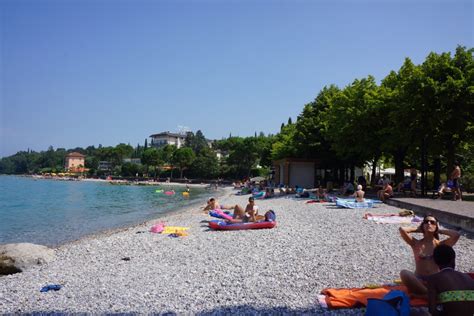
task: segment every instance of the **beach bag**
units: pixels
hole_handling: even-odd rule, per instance
[[[404,210],[399,212],[399,216],[413,216],[415,215],[413,211],[409,210]]]
[[[409,298],[405,292],[397,290],[393,290],[388,293],[381,299],[369,298],[368,301],[365,316],[376,316],[380,315],[389,316],[410,316],[410,307]]]
[[[274,211],[272,210],[270,210],[265,213],[265,221],[269,221],[270,222],[276,221],[276,215]]]

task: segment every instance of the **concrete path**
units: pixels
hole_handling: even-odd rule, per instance
[[[398,197],[388,199],[387,204],[401,208],[412,210],[420,215],[433,214],[441,223],[446,223],[465,230],[474,233],[474,202],[470,201],[456,201],[440,199],[422,198]]]

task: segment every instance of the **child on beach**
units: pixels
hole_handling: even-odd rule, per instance
[[[439,228],[438,220],[433,215],[426,215],[421,223],[417,228],[413,227],[400,227],[399,230],[402,238],[412,249],[415,260],[415,273],[404,269],[400,273],[401,281],[408,289],[413,294],[426,297],[427,293],[427,280],[429,276],[439,271],[438,267],[433,260],[433,252],[435,247],[439,245],[447,245],[452,246],[458,241],[460,234],[454,230],[442,229]],[[413,238],[412,233],[423,233],[423,239]],[[449,238],[439,241],[439,235],[445,235]]]
[[[455,315],[462,316],[467,315],[471,316],[474,312],[474,280],[468,275],[455,270],[455,253],[452,247],[448,245],[439,245],[434,249],[433,256],[435,262],[440,270],[440,272],[434,274],[428,278],[428,292],[429,310],[432,315]]]

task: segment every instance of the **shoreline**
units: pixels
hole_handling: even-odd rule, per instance
[[[183,187],[187,186],[191,188],[193,187],[202,188],[209,187],[209,184],[203,183],[187,183],[177,182],[169,181],[171,182],[161,181],[150,181],[152,180],[145,181],[141,181],[121,180],[117,179],[115,180],[111,180],[95,178],[76,178],[56,176],[27,175],[4,175],[7,176],[20,177],[31,178],[35,180],[44,180],[67,181],[73,181],[94,182],[115,184],[132,185],[147,185],[154,186]]]
[[[399,225],[374,223],[362,218],[365,213],[398,213],[400,209],[384,204],[374,209],[340,209],[329,203],[306,204],[306,200],[289,197],[279,197],[266,200],[256,200],[262,213],[272,208],[277,216],[277,227],[269,229],[238,231],[211,231],[206,225],[212,218],[202,212],[196,207],[198,203],[185,207],[179,211],[117,232],[111,232],[65,244],[55,249],[56,259],[49,263],[21,273],[0,278],[0,313],[58,312],[63,313],[163,313],[219,315],[239,313],[244,314],[299,314],[360,315],[361,309],[341,310],[326,310],[317,303],[317,296],[323,288],[359,287],[365,284],[388,283],[399,278],[398,274],[401,269],[414,269],[413,251],[401,240],[398,231]],[[461,271],[474,271],[474,236],[463,232],[455,247],[457,254],[457,268]],[[177,238],[147,232],[155,221],[164,221],[173,226],[189,226],[189,236]],[[232,188],[225,188],[218,197],[223,204],[245,204],[249,195],[237,196]],[[46,284],[62,284],[62,289],[56,292],[39,293],[39,289]],[[137,234],[141,229],[146,233]]]
[[[114,235],[115,234],[123,232],[127,232],[131,230],[135,230],[147,226],[151,227],[155,222],[159,222],[163,219],[165,219],[174,215],[178,215],[187,211],[193,208],[201,208],[207,201],[200,202],[196,201],[188,205],[183,206],[168,212],[162,214],[157,217],[150,219],[144,221],[139,223],[121,227],[107,229],[103,230],[93,233],[85,235],[75,240],[68,241],[49,248],[54,249],[58,249],[69,244],[78,243],[84,240],[101,238]],[[214,197],[219,198],[226,194],[225,189],[227,188],[220,188],[216,193]],[[144,232],[149,232],[149,229]]]
[[[46,228],[48,225],[46,220],[43,220],[40,225],[36,225],[30,229],[30,233],[22,228],[27,226],[23,225],[21,229],[9,234],[9,227],[15,227],[15,221],[11,219],[3,224],[8,225],[6,231],[2,231],[4,237],[1,244],[27,243],[33,243],[43,245],[53,249],[61,246],[70,242],[78,242],[84,238],[94,238],[102,234],[109,235],[151,222],[171,214],[182,212],[183,208],[205,204],[205,199],[211,195],[222,195],[226,187],[219,187],[218,190],[208,189],[206,185],[198,184],[194,184],[190,186],[191,194],[188,198],[180,198],[186,184],[171,182],[158,187],[154,186],[147,187],[143,186],[133,188],[141,192],[144,190],[149,191],[157,188],[167,190],[173,188],[179,196],[177,202],[172,199],[168,202],[150,204],[151,211],[140,212],[140,208],[131,205],[127,208],[125,205],[125,212],[117,213],[120,217],[123,213],[128,213],[132,214],[128,219],[121,221],[115,221],[104,216],[100,217],[98,225],[88,225],[87,217],[81,217],[87,219],[78,226],[78,222],[73,220],[65,223],[65,225],[76,225],[66,229],[62,229],[63,225],[61,219],[57,220],[53,218],[50,219],[53,227],[49,230]],[[74,188],[82,181],[73,181],[73,184],[68,181],[54,181],[54,179],[37,179],[47,181],[38,181],[30,176],[6,175],[15,183],[31,184],[35,189],[39,186],[48,188],[52,185],[56,184]],[[114,190],[113,186],[108,184],[106,180],[90,179],[84,181],[89,183],[91,186],[85,184],[80,187],[95,188],[96,184],[100,187],[104,186]],[[48,209],[49,205],[37,204],[31,204],[31,209]],[[117,204],[116,207],[120,208],[125,204]],[[122,190],[128,191],[128,188],[116,188]],[[82,208],[78,208],[78,212],[82,212]],[[27,182],[15,182],[21,180]],[[4,211],[9,210],[8,206]],[[84,228],[80,227],[85,224]]]

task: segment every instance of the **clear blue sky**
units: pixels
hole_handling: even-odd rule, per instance
[[[277,134],[282,122],[298,117],[306,103],[311,102],[325,85],[334,84],[343,87],[355,79],[373,75],[379,81],[392,70],[398,70],[407,56],[419,65],[430,52],[453,52],[458,44],[473,48],[473,1],[400,0],[386,1],[312,1],[284,0],[266,1],[236,0],[225,1],[175,0],[166,1],[98,0],[0,0],[1,35],[0,102],[0,158],[28,148],[38,151],[46,150],[48,146],[69,148],[92,145],[114,146],[119,143],[142,144],[150,134],[166,131],[176,132],[179,125],[188,127],[195,132],[200,129],[208,139],[219,139],[232,136],[250,136],[257,132]]]

